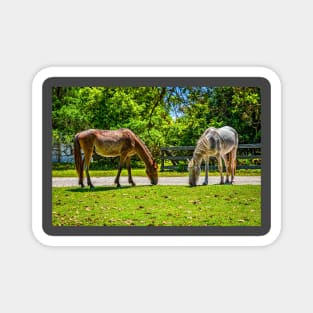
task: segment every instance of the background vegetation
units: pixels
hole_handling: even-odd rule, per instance
[[[230,125],[238,131],[240,143],[260,143],[261,131],[260,126],[261,102],[259,89],[254,87],[126,87],[55,87],[53,91],[52,114],[53,144],[63,143],[68,144],[72,143],[74,135],[78,132],[89,128],[110,129],[117,129],[123,127],[129,128],[143,140],[156,158],[160,155],[160,147],[165,146],[172,146],[194,145],[199,137],[208,126],[220,127],[226,125]]]

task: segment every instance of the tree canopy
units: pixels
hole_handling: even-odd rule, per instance
[[[158,155],[162,146],[172,146],[195,145],[197,140],[207,127],[213,126],[218,127],[230,125],[238,131],[240,143],[256,143],[261,141],[261,107],[260,90],[256,87],[172,87],[54,87],[52,95],[52,119],[53,143],[72,143],[74,135],[78,132],[89,128],[108,129],[129,128],[141,138],[149,148],[153,154]]]

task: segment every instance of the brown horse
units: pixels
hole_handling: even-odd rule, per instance
[[[128,179],[130,184],[135,185],[131,175],[130,157],[137,154],[141,160],[145,163],[146,169],[146,173],[152,184],[156,185],[158,182],[158,165],[154,160],[150,152],[143,142],[131,130],[124,128],[117,130],[109,130],[89,129],[76,134],[74,140],[74,155],[76,168],[79,178],[79,184],[84,188],[83,179],[83,170],[85,165],[88,186],[89,184],[90,188],[94,187],[90,180],[89,167],[94,149],[97,154],[106,157],[113,157],[120,156],[118,171],[115,182],[119,188],[120,186],[119,180],[121,171],[125,163],[128,171]],[[82,158],[81,149],[84,151],[84,159]]]

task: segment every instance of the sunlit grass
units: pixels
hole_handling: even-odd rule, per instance
[[[159,186],[113,187],[96,187],[92,191],[87,188],[59,187],[52,190],[52,220],[54,226],[261,226],[261,186],[255,185],[215,185],[194,187],[180,186]]]
[[[59,167],[52,169],[52,177],[77,177],[77,173],[73,165],[69,166]],[[117,169],[102,170],[96,169],[98,170],[90,170],[90,177],[101,177],[116,176],[117,172]],[[188,175],[187,171],[184,172],[180,171],[162,171],[164,172],[159,171],[159,177],[184,177]],[[248,170],[242,169],[236,171],[236,176],[257,176],[261,175],[261,170],[257,169]],[[146,176],[145,169],[143,168],[132,168],[132,176]],[[217,176],[220,174],[216,171],[210,171],[209,175]],[[127,169],[123,169],[120,176],[127,176]],[[202,177],[204,174],[204,170],[201,173]]]

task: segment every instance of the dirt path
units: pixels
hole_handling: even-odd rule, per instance
[[[188,185],[188,176],[184,177],[159,177],[159,185]],[[53,177],[53,187],[61,187],[78,186],[78,178],[74,177],[63,178]],[[243,185],[248,184],[257,185],[261,184],[261,176],[236,176],[234,184],[237,185]],[[103,186],[107,185],[109,186],[113,186],[115,177],[92,177],[92,183],[96,186]],[[144,177],[134,176],[133,179],[137,185],[149,185],[150,183],[148,178]],[[213,176],[209,178],[209,184],[219,184],[219,176]],[[124,176],[120,178],[121,185],[128,185],[128,178]],[[198,184],[202,184],[204,178],[200,177]]]

